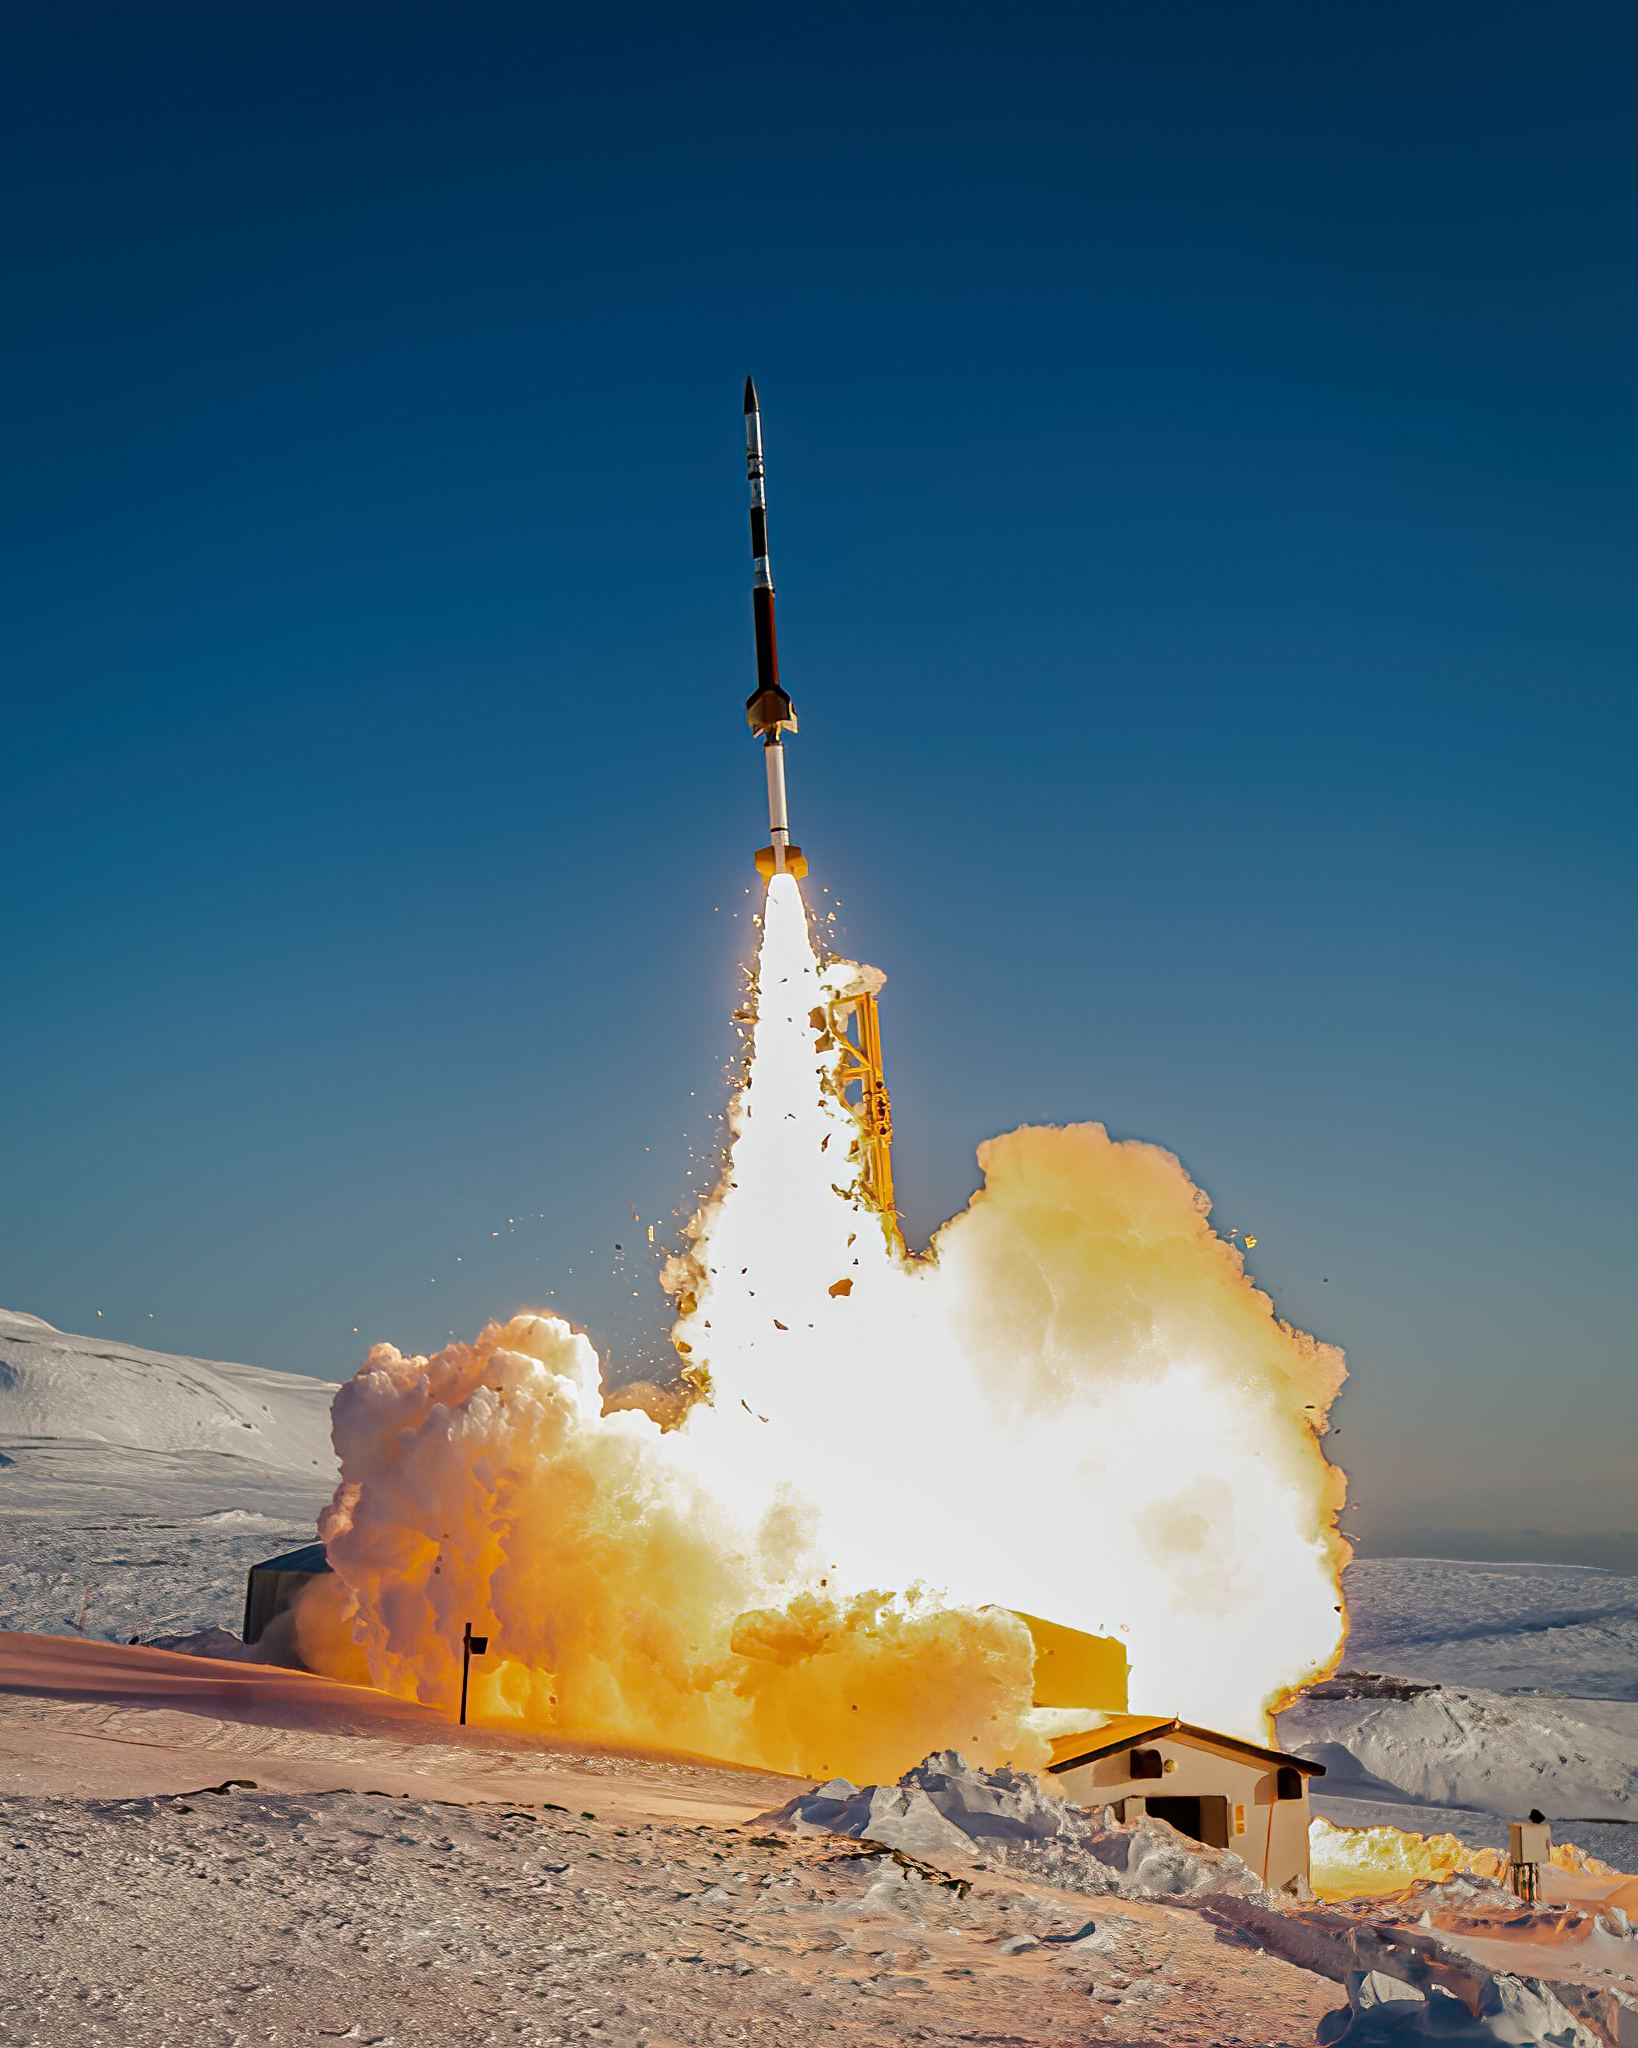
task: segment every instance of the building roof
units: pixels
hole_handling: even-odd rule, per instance
[[[1289,1766],[1308,1776],[1326,1775],[1325,1766],[1303,1756],[1253,1744],[1240,1739],[1179,1721],[1176,1730],[1178,1738],[1199,1746],[1219,1749],[1243,1757],[1275,1766]]]
[[[252,1574],[260,1572],[317,1574],[329,1572],[333,1569],[328,1563],[325,1545],[321,1542],[314,1542],[282,1555],[255,1563],[249,1568]]]
[[[1307,1776],[1325,1775],[1324,1766],[1304,1757],[1267,1748],[1184,1722],[1176,1716],[1155,1717],[1129,1714],[1108,1716],[1099,1727],[1053,1739],[1049,1774],[1059,1774],[1163,1736],[1197,1747],[1274,1766],[1291,1766]]]
[[[1180,1725],[1175,1716],[1112,1714],[1104,1717],[1100,1725],[1091,1729],[1056,1737],[1051,1742],[1052,1757],[1048,1772],[1058,1772],[1134,1747],[1155,1736],[1172,1732]]]

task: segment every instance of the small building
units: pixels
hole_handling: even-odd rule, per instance
[[[1183,1722],[1178,1717],[1108,1714],[1096,1728],[1054,1739],[1048,1772],[1057,1791],[1085,1807],[1111,1805],[1122,1822],[1153,1816],[1205,1845],[1235,1851],[1265,1886],[1275,1890],[1309,1882],[1309,1778],[1325,1774],[1323,1765]]]
[[[1231,1849],[1271,1890],[1310,1880],[1308,1778],[1324,1774],[1322,1765],[1183,1722],[1176,1716],[1134,1714],[1128,1711],[1129,1666],[1124,1645],[1015,1610],[1029,1629],[1035,1648],[1033,1703],[1036,1708],[1085,1714],[1084,1727],[1055,1737],[1047,1773],[1055,1792],[1087,1808],[1110,1805],[1123,1823],[1152,1815],[1206,1846]]]
[[[319,1575],[331,1572],[324,1543],[316,1542],[252,1566],[248,1574],[242,1638],[246,1645],[258,1642],[269,1624],[292,1604],[298,1592]]]

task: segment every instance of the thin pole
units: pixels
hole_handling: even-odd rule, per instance
[[[470,1667],[472,1630],[469,1619],[465,1625],[463,1644],[463,1671],[460,1706],[460,1726],[466,1725],[467,1715],[468,1680]]]

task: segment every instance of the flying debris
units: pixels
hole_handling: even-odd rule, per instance
[[[758,684],[746,703],[747,724],[764,745],[770,821],[770,845],[755,854],[756,868],[767,880],[780,873],[804,877],[808,868],[800,848],[790,842],[785,780],[783,734],[799,729],[792,701],[779,682],[774,594],[768,545],[766,503],[759,405],[753,380],[747,376],[744,401],[753,567],[753,606]]]

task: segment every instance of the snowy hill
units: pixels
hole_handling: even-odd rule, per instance
[[[1278,1716],[1279,1742],[1326,1765],[1327,1777],[1314,1789],[1314,1810],[1340,1825],[1390,1824],[1496,1847],[1505,1842],[1505,1822],[1538,1807],[1557,1823],[1555,1833],[1630,1871],[1638,1864],[1638,1577],[1589,1567],[1412,1559],[1355,1561],[1344,1578],[1351,1626],[1342,1671]]]
[[[160,1354],[103,1339],[66,1334],[30,1314],[0,1311],[0,1513],[80,1513],[96,1499],[106,1510],[143,1515],[243,1511],[308,1514],[332,1492],[338,1468],[328,1437],[332,1383],[255,1367]]]
[[[313,1537],[315,1515],[334,1490],[338,1467],[329,1440],[330,1383],[259,1368],[156,1353],[105,1339],[64,1334],[35,1316],[0,1311],[0,1534],[7,1565],[0,1577],[0,1628],[125,1641],[216,1627],[238,1633],[248,1564]]]
[[[1327,1767],[1324,1796],[1470,1808],[1513,1819],[1538,1806],[1551,1819],[1590,1818],[1638,1822],[1638,1705],[1551,1699],[1540,1695],[1507,1696],[1470,1689],[1355,1676],[1323,1683],[1280,1717],[1281,1739]]]
[[[219,1451],[263,1464],[302,1470],[334,1467],[328,1417],[335,1384],[254,1367],[173,1356],[60,1332],[35,1316],[0,1310],[0,1443],[43,1439],[86,1440],[157,1451]]]

